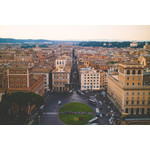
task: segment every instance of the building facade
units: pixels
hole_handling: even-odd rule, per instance
[[[118,75],[109,74],[108,77],[108,86],[107,95],[109,99],[113,102],[121,113],[125,113],[134,115],[145,114],[150,114],[150,86],[148,86],[144,85],[143,80],[144,82],[144,76],[143,72],[144,66],[137,64],[120,64],[119,67],[118,71]]]
[[[42,96],[43,96],[44,92],[44,76],[42,75],[33,75],[33,67],[25,66],[23,66],[19,64],[20,65],[14,65],[9,67],[3,68],[0,69],[0,76],[1,80],[0,85],[0,92],[2,96],[5,92],[9,93],[16,92],[33,92]]]
[[[81,90],[100,90],[100,71],[95,70],[94,68],[88,67],[86,68],[81,68],[79,73],[80,83]]]

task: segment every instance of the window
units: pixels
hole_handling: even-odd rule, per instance
[[[136,109],[136,114],[139,114],[139,108]]]
[[[133,76],[133,81],[135,79]]]
[[[126,105],[130,104],[129,103],[129,101],[126,101]]]
[[[150,91],[149,94],[150,96]]]
[[[132,97],[132,100],[134,100],[134,97]]]
[[[134,92],[132,92],[132,95],[134,95]]]
[[[140,77],[138,77],[138,80],[140,80]]]
[[[26,87],[25,83],[23,86],[24,87]]]
[[[137,84],[140,85],[140,83]]]
[[[134,109],[132,107],[131,109],[131,114],[135,113],[134,112]]]
[[[134,82],[131,84],[134,85]]]
[[[13,82],[13,79],[11,79],[11,82]]]
[[[142,101],[142,105],[146,104],[145,103],[145,101]]]
[[[17,87],[19,88],[20,86],[18,83]]]
[[[135,74],[135,70],[134,71],[133,69],[132,74]]]
[[[126,84],[129,85],[129,83]]]
[[[139,100],[139,97],[136,98]]]
[[[140,95],[140,92],[138,92],[137,95]]]
[[[19,71],[17,71],[17,74],[19,74]]]
[[[150,101],[148,101],[148,105],[150,105]]]
[[[138,74],[141,74],[141,70],[138,70]]]
[[[130,70],[127,70],[127,74],[130,74]]]
[[[139,105],[139,103],[141,102],[137,101],[137,105]]]
[[[143,95],[145,95],[145,92],[143,92]]]
[[[125,113],[128,113],[128,108],[126,108],[125,111]]]
[[[11,85],[12,89],[14,86],[12,83]]]
[[[22,73],[25,74],[25,71]]]
[[[11,71],[10,74],[13,74],[13,71]]]
[[[127,77],[127,80],[129,80],[129,77]]]
[[[125,98],[128,100],[128,97]]]
[[[131,104],[134,105],[134,101],[131,101]]]
[[[147,114],[150,114],[150,108],[147,108]]]
[[[129,95],[129,92],[127,92],[127,95]]]
[[[20,80],[21,79],[17,79],[18,83]]]
[[[142,114],[146,113],[145,112],[143,107],[142,110]]]

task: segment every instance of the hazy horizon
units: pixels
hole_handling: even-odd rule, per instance
[[[49,25],[43,26],[22,26],[16,25],[18,26],[9,25],[5,26],[0,25],[0,38],[4,38],[25,39],[38,39],[53,40],[80,41],[100,41],[104,40],[109,41],[150,41],[150,25],[101,25],[97,25],[77,26],[66,25],[62,26],[47,26]]]

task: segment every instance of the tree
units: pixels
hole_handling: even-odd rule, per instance
[[[36,106],[34,107],[39,108],[44,102],[44,98],[39,95],[35,93],[31,92],[23,93],[25,92],[17,92],[9,95],[6,95],[2,97],[2,102],[0,104],[0,116],[4,116],[3,119],[4,117],[3,121],[6,117],[8,121],[8,117],[9,119],[8,115],[13,115],[14,117],[19,116],[21,117],[19,119],[18,117],[19,123],[19,124],[23,124],[24,121],[25,123],[26,118],[30,115],[32,110],[31,111],[31,106]],[[10,111],[11,113],[11,114],[9,113]]]

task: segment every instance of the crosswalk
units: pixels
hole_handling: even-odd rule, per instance
[[[57,115],[59,113],[57,112],[44,112],[41,114],[46,115]]]

